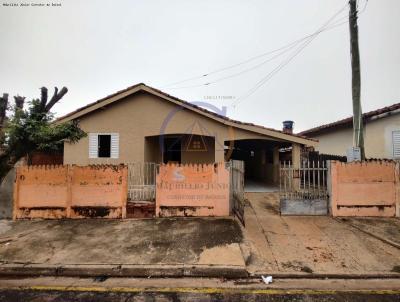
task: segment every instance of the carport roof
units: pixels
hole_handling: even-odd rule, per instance
[[[145,83],[140,83],[116,92],[89,104],[75,110],[57,119],[55,122],[60,123],[78,119],[96,110],[120,100],[130,95],[140,92],[146,92],[159,97],[165,100],[193,111],[224,124],[230,126],[242,129],[259,134],[268,136],[291,142],[297,143],[309,146],[315,146],[318,141],[298,134],[289,134],[282,131],[250,123],[243,122],[231,119],[188,102],[168,94],[162,91],[144,84]]]

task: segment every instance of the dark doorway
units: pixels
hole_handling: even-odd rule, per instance
[[[163,162],[166,163],[170,162],[181,163],[181,148],[182,146],[181,137],[174,137],[170,138],[164,138],[164,147]]]
[[[111,135],[98,135],[98,157],[106,158],[111,156]]]

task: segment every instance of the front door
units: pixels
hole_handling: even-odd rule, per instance
[[[181,152],[182,142],[181,137],[172,137],[168,138],[164,138],[164,148],[163,161],[165,164],[170,162],[177,163],[181,163]]]

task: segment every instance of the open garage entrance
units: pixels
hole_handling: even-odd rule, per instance
[[[280,156],[280,149],[291,147],[290,143],[259,139],[245,139],[239,140],[225,142],[226,150],[226,157],[230,159],[244,161],[245,167],[245,192],[274,192],[279,190],[279,178]]]
[[[159,136],[151,136],[145,137],[145,148],[144,156],[145,162],[151,162],[159,164],[163,163],[166,164],[170,163],[185,164],[202,163],[200,164],[209,163],[215,163],[215,138],[211,136],[177,133],[177,134]]]

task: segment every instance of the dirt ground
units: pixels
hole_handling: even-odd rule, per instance
[[[3,221],[0,225],[0,263],[60,264],[181,264],[244,265],[242,254],[239,245],[243,240],[241,228],[234,219],[203,219],[199,218],[177,219],[166,219],[122,220],[89,219],[71,220]]]
[[[252,253],[247,262],[248,268],[253,274],[264,273],[289,273],[293,272],[327,274],[382,274],[399,272],[400,258],[400,249],[384,242],[358,229],[347,223],[328,216],[279,216],[279,210],[278,193],[247,193],[246,197],[249,202],[245,212],[246,220],[246,227],[244,231],[247,244],[252,246]],[[396,242],[400,241],[400,224],[398,219],[394,218],[390,219],[385,218],[355,219],[348,220],[372,232]]]
[[[355,218],[349,217],[350,218],[338,218],[338,221],[348,224],[371,235],[377,236],[396,246],[400,247],[400,219],[379,219],[367,217],[359,217]]]

